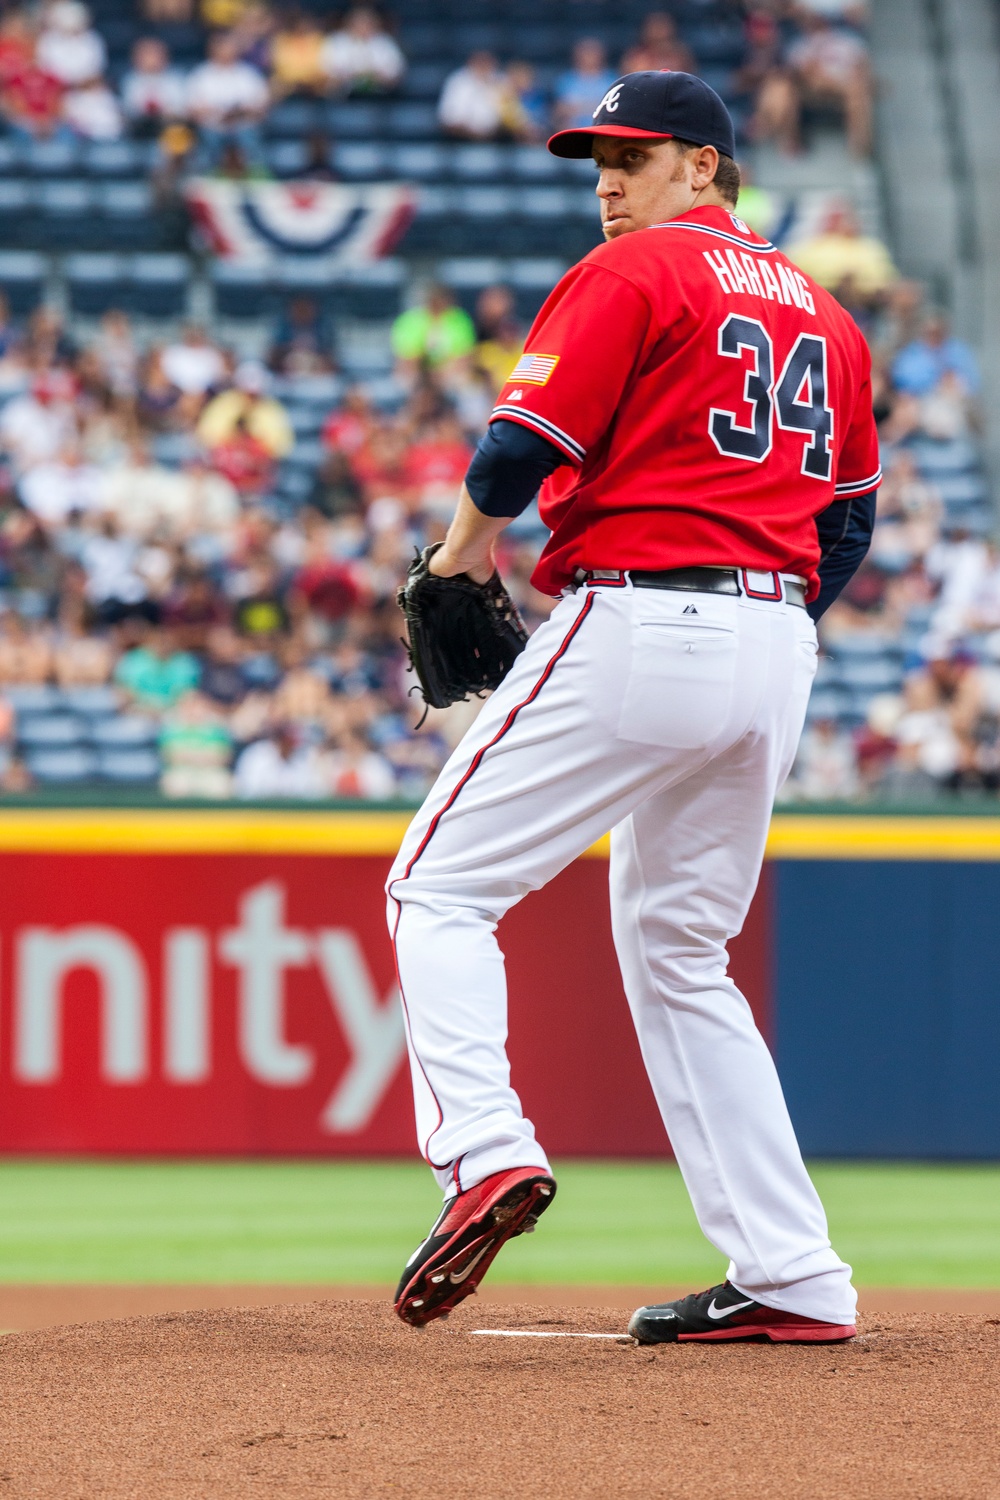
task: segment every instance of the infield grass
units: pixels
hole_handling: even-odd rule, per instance
[[[440,1200],[428,1173],[418,1162],[74,1161],[2,1160],[0,1164],[0,1283],[394,1283],[407,1256],[426,1232]],[[829,1212],[833,1241],[863,1286],[1000,1287],[1000,1165],[821,1164],[811,1167]],[[706,1285],[725,1274],[721,1259],[700,1235],[676,1167],[660,1162],[570,1162],[558,1164],[559,1196],[535,1234],[511,1243],[490,1275],[493,1282]]]

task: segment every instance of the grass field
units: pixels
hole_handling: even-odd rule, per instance
[[[394,1283],[403,1263],[431,1222],[439,1198],[427,1172],[418,1162],[78,1162],[0,1161],[0,1282]],[[1000,1167],[986,1165],[821,1164],[812,1171],[827,1206],[834,1241],[862,1285],[999,1287],[1000,1283]],[[493,1281],[545,1283],[701,1284],[723,1274],[721,1258],[700,1236],[676,1167],[656,1162],[573,1162],[558,1165],[559,1198],[536,1234],[511,1243],[491,1275]]]

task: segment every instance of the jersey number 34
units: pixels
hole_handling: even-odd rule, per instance
[[[711,408],[709,415],[709,433],[718,451],[725,456],[755,463],[763,462],[773,449],[775,416],[780,430],[806,435],[801,462],[801,474],[828,482],[832,466],[833,411],[827,404],[827,354],[825,338],[811,334],[800,333],[775,381],[773,342],[766,328],[755,319],[730,314],[718,330],[718,354],[743,363],[749,354],[743,387],[743,412]]]

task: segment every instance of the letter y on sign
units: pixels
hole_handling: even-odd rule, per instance
[[[355,933],[347,929],[322,929],[317,936],[317,956],[328,994],[351,1048],[352,1060],[321,1115],[321,1125],[333,1134],[354,1133],[363,1130],[371,1120],[394,1077],[405,1053],[405,1030],[397,985],[393,985],[383,1002],[379,1001],[365,957]]]

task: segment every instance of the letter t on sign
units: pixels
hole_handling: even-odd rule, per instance
[[[240,970],[239,1040],[241,1053],[248,1071],[262,1082],[275,1086],[295,1087],[311,1076],[316,1058],[311,1048],[288,1043],[284,1036],[284,970],[288,967],[302,967],[310,962],[312,946],[308,933],[284,926],[284,889],[278,882],[266,882],[247,891],[240,902],[240,926],[220,934],[219,946],[222,959]]]

